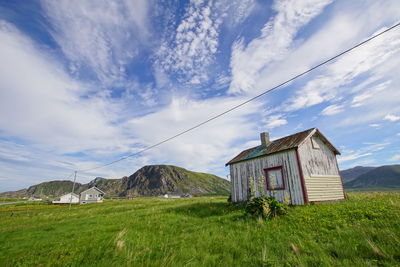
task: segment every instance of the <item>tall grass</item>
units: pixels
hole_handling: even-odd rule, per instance
[[[318,204],[300,207],[291,207],[287,215],[266,221],[244,217],[243,206],[227,204],[226,197],[210,197],[187,199],[168,199],[142,198],[131,200],[107,201],[103,203],[74,206],[69,210],[67,206],[38,205],[0,207],[0,266],[201,266],[361,266],[393,266],[400,265],[400,193],[351,193],[348,201],[329,204]]]

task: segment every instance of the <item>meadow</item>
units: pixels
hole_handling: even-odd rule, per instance
[[[349,193],[349,200],[336,203],[291,207],[288,214],[271,220],[263,220],[244,216],[243,206],[229,204],[226,197],[205,197],[186,199],[139,198],[132,200],[110,200],[97,204],[78,205],[74,207],[24,203],[0,206],[0,266],[400,266],[400,192],[370,193]]]

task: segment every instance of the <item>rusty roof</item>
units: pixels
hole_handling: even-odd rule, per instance
[[[317,128],[313,128],[291,135],[273,141],[266,147],[261,145],[245,150],[240,153],[226,164],[227,165],[246,160],[279,152],[290,149],[297,148],[307,137],[316,132],[322,137],[327,145],[331,147],[335,154],[340,154],[340,152],[321,134]]]

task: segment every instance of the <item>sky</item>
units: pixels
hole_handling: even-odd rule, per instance
[[[272,87],[362,41],[400,21],[400,2],[396,0],[335,1],[331,0],[287,0],[280,1],[234,0],[207,1],[105,0],[12,1],[0,0],[0,191],[17,190],[45,181],[70,179],[74,170],[88,169],[118,159],[161,141],[224,111]],[[91,171],[78,172],[77,181],[85,184],[96,177],[115,178],[129,176],[144,165],[157,164],[177,165],[194,171],[207,172],[226,178],[229,171],[224,164],[242,150],[259,145],[259,132],[268,132],[273,139],[316,127],[341,151],[338,162],[341,169],[357,166],[375,166],[400,163],[400,26],[361,47],[266,95],[209,123],[160,146],[112,165]]]

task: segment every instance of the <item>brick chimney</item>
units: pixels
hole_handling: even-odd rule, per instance
[[[267,147],[271,142],[269,137],[269,133],[267,132],[262,132],[264,133],[260,133],[260,137],[262,146]]]

